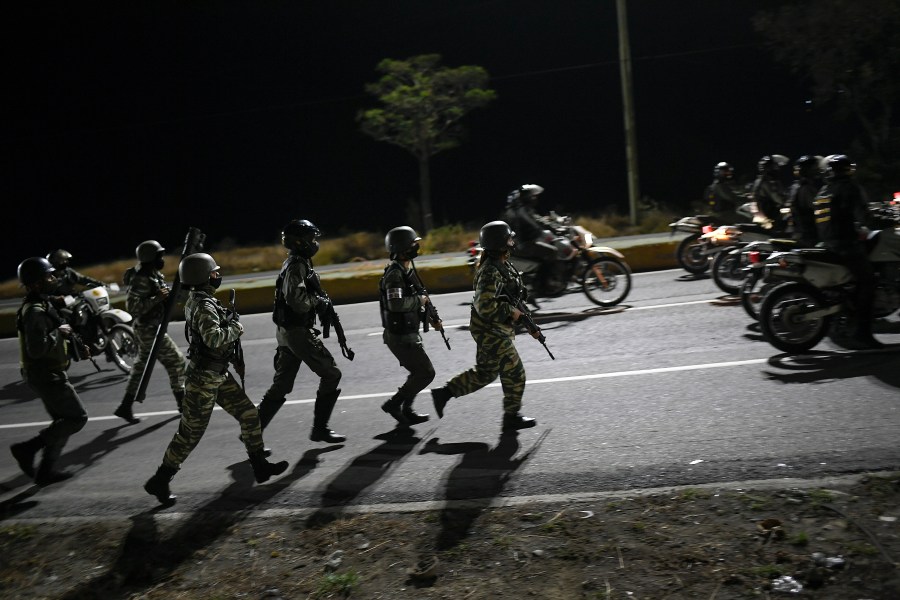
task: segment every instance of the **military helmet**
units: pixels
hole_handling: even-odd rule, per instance
[[[479,242],[483,249],[489,251],[504,251],[511,247],[510,241],[514,238],[515,234],[510,227],[505,221],[497,220],[486,224],[480,229]]]
[[[785,156],[776,154],[763,156],[758,162],[758,171],[762,174],[774,174],[778,172],[780,168],[788,164],[790,160]]]
[[[138,261],[142,263],[148,263],[154,261],[160,253],[164,252],[165,248],[158,242],[154,240],[147,240],[138,245],[136,249],[136,256]]]
[[[406,254],[413,246],[417,242],[421,240],[414,229],[408,226],[402,226],[391,229],[385,237],[385,246],[390,255],[399,254]]]
[[[197,286],[205,285],[209,280],[212,273],[220,269],[211,255],[204,253],[197,253],[186,256],[179,265],[178,269],[178,273],[180,280],[184,285]]]
[[[714,168],[714,179],[718,180],[723,179],[732,179],[734,170],[731,164],[723,161],[716,164]]]
[[[17,269],[17,275],[22,285],[27,286],[40,281],[46,274],[55,272],[56,270],[46,258],[40,257],[30,257],[21,262]]]
[[[847,155],[838,154],[829,156],[826,160],[826,176],[830,178],[844,178],[852,176],[856,170],[856,166]]]
[[[319,244],[317,238],[321,236],[321,231],[311,221],[304,219],[294,219],[282,228],[282,243],[287,250],[296,251],[302,256],[306,258],[310,258],[315,255],[319,248]]]
[[[793,169],[795,177],[810,178],[816,178],[822,174],[822,167],[823,157],[814,155],[804,155],[795,161]]]
[[[63,249],[57,249],[47,255],[46,258],[52,265],[58,269],[65,268],[72,257],[71,253]]]

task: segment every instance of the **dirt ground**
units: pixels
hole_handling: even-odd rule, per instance
[[[268,599],[343,598],[378,599],[662,599],[701,598],[705,600],[791,597],[854,600],[897,600],[900,593],[900,474],[879,474],[825,489],[738,490],[689,488],[571,503],[538,503],[497,508],[475,501],[436,511],[359,514],[324,510],[260,517],[248,513],[214,512],[167,519],[165,511],[144,513],[125,521],[41,523],[22,519],[0,521],[0,598],[194,599]]]

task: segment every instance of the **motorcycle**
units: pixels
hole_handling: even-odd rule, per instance
[[[138,355],[139,346],[132,327],[128,325],[133,319],[128,312],[110,306],[108,288],[99,286],[84,290],[75,295],[64,296],[65,307],[60,311],[66,321],[89,348],[92,357],[102,355],[124,373],[130,373],[134,362]],[[118,285],[112,284],[111,289],[118,291]]]
[[[837,256],[825,249],[813,248],[773,253],[765,262],[765,281],[784,281],[766,293],[759,310],[760,328],[766,340],[777,349],[793,354],[807,351],[819,343],[829,331],[829,327],[836,318],[836,331],[847,328],[855,285],[853,275]],[[869,258],[876,273],[876,286],[872,318],[886,317],[900,310],[900,232],[894,229],[873,232],[868,236]]]
[[[593,304],[606,307],[613,306],[623,301],[631,289],[631,271],[624,259],[624,255],[611,247],[594,245],[593,234],[581,226],[573,224],[570,217],[557,215],[551,211],[547,224],[553,229],[544,231],[541,241],[556,247],[557,259],[546,265],[536,260],[512,255],[510,260],[522,274],[523,281],[532,293],[539,297],[557,297],[568,291],[581,289]],[[474,243],[469,252],[469,265],[474,268],[480,261],[483,249]]]
[[[682,218],[669,224],[672,237],[676,232],[689,233],[688,237],[683,239],[676,250],[676,259],[679,265],[691,274],[702,274],[710,268],[711,257],[716,252],[710,253],[709,235],[719,229],[716,222],[716,217],[709,215],[696,215]],[[755,205],[751,203],[745,203],[736,211],[752,219],[755,212]],[[761,225],[753,225],[754,229]],[[729,227],[738,227],[734,225]]]

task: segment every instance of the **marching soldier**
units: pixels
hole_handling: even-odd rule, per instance
[[[80,273],[69,266],[73,254],[63,249],[57,249],[47,255],[47,259],[55,269],[56,286],[52,292],[52,294],[62,296],[74,294],[77,284],[87,288],[103,286],[103,282]]]
[[[54,275],[55,269],[46,258],[34,257],[25,260],[18,266],[18,278],[28,292],[17,314],[17,326],[20,349],[21,371],[23,379],[34,392],[39,395],[52,420],[51,424],[31,440],[11,445],[10,450],[22,471],[42,487],[71,477],[70,473],[58,471],[54,467],[69,437],[83,428],[88,419],[87,413],[66,373],[69,364],[67,341],[73,334],[71,326],[64,323],[46,297],[58,285]],[[34,467],[35,455],[43,449],[42,459],[36,473]],[[83,352],[89,355],[89,350],[84,347]],[[68,343],[80,343],[77,339]]]
[[[261,425],[265,429],[285,401],[285,396],[291,392],[301,364],[305,363],[320,379],[314,407],[314,418],[310,440],[335,444],[345,441],[345,436],[336,433],[329,428],[329,421],[341,390],[338,388],[342,375],[333,357],[320,338],[319,331],[313,327],[316,314],[321,315],[330,308],[328,299],[315,293],[320,287],[317,274],[314,270],[311,259],[318,252],[321,232],[313,223],[304,219],[296,219],[289,222],[282,231],[282,243],[289,253],[276,282],[276,293],[273,320],[277,326],[276,337],[278,345],[274,361],[275,371],[272,384],[263,397],[258,407]]]
[[[158,327],[165,315],[166,305],[170,290],[161,271],[164,266],[164,249],[157,241],[147,240],[136,247],[136,256],[139,264],[125,271],[124,283],[129,286],[126,302],[126,310],[134,316],[134,331],[139,344],[139,355],[133,366],[121,404],[113,413],[131,424],[139,423],[140,419],[134,416],[132,406],[155,339]],[[185,364],[184,356],[167,332],[162,339],[158,357],[168,373],[171,387],[179,412],[181,412],[184,394]]]
[[[411,227],[403,226],[392,229],[386,236],[385,243],[391,259],[380,282],[380,302],[382,321],[384,327],[383,340],[398,361],[410,374],[394,396],[382,405],[382,410],[392,416],[401,427],[428,422],[429,415],[415,413],[412,407],[416,395],[433,381],[435,374],[434,368],[424,348],[419,330],[423,308],[429,301],[429,297],[420,291],[411,269],[412,261],[418,254],[420,237]],[[432,322],[436,330],[442,327],[441,322]]]
[[[536,426],[535,419],[523,416],[520,412],[526,380],[525,370],[514,344],[516,321],[524,314],[513,305],[525,290],[518,272],[508,261],[515,234],[505,221],[491,221],[480,229],[480,244],[484,250],[483,257],[476,270],[474,281],[474,295],[470,320],[470,331],[477,345],[476,363],[474,367],[455,376],[443,386],[431,390],[434,406],[439,418],[443,416],[444,408],[450,399],[472,393],[493,382],[499,375],[503,392],[503,413],[502,428],[505,433]],[[537,330],[532,336],[536,339],[541,335]]]
[[[272,464],[266,460],[262,433],[256,408],[228,370],[229,364],[234,360],[235,343],[244,332],[236,314],[226,310],[213,295],[221,282],[219,267],[210,254],[198,253],[185,257],[179,266],[179,276],[182,283],[192,288],[185,307],[185,328],[189,343],[188,360],[181,420],[178,430],[169,445],[158,470],[144,485],[144,489],[164,504],[171,505],[176,497],[170,493],[169,483],[200,440],[207,428],[214,405],[218,405],[240,422],[241,436],[247,450],[256,481],[262,483],[286,470],[288,466],[287,460]]]

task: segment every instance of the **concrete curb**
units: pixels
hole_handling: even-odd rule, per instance
[[[321,272],[323,286],[336,304],[377,300],[378,284],[383,273],[383,264],[370,262],[361,264],[348,264],[338,269]],[[676,267],[675,252],[681,238],[675,238],[671,241],[661,241],[662,235],[651,240],[622,238],[605,244],[603,240],[598,240],[598,244],[611,246],[625,255],[625,260],[634,272],[649,271]],[[471,269],[467,263],[467,257],[461,253],[459,257],[430,261],[417,269],[425,285],[431,293],[444,293],[470,290],[472,285]],[[275,278],[255,279],[249,277],[245,280],[228,281],[228,286],[237,290],[237,306],[242,314],[264,313],[272,311]],[[16,336],[15,321],[16,308],[0,308],[0,337],[12,337]],[[111,299],[112,306],[124,309],[124,294]],[[216,294],[220,300],[226,301],[230,290],[222,288]],[[180,320],[181,316],[176,308],[176,318]]]

